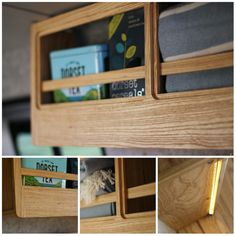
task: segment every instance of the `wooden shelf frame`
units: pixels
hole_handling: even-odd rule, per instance
[[[29,217],[48,217],[71,216],[78,216],[78,189],[56,188],[45,187],[29,186],[24,186],[22,182],[22,176],[30,176],[45,177],[62,179],[69,180],[73,180],[78,181],[78,175],[74,174],[65,173],[59,172],[53,172],[23,168],[21,166],[21,158],[14,158],[13,161],[14,176],[15,194],[15,199],[16,213],[18,217],[26,218]]]
[[[158,22],[152,19],[158,19],[158,4],[154,3],[96,3],[77,10],[34,24],[32,28],[32,43],[31,58],[32,62],[31,79],[31,89],[32,93],[31,108],[33,143],[37,145],[62,146],[111,147],[123,147],[189,149],[233,149],[233,87],[172,93],[159,94],[159,87],[160,75],[228,67],[233,65],[233,53],[231,52],[170,62],[160,63],[158,44]],[[144,7],[145,21],[145,65],[140,67],[102,73],[94,75],[86,75],[77,80],[76,78],[54,81],[46,80],[41,82],[40,60],[42,52],[40,46],[41,37],[76,26],[88,23],[120,13]],[[145,86],[146,92],[145,96],[98,100],[68,103],[46,104],[41,103],[42,93],[64,87],[79,86],[102,82],[112,82],[140,78],[145,78]]]
[[[151,78],[152,64],[150,60],[151,58],[151,44],[150,40],[152,39],[151,34],[151,5],[143,3],[115,3],[111,4],[107,3],[97,3],[74,11],[77,15],[73,22],[70,13],[65,14],[66,20],[60,17],[55,17],[57,26],[61,21],[61,25],[57,27],[54,24],[54,19],[52,19],[38,23],[33,27],[32,31],[37,31],[34,36],[36,44],[34,50],[38,51],[35,59],[36,68],[40,68],[41,49],[41,38],[53,33],[77,26],[78,26],[112,16],[116,14],[124,13],[125,12],[142,8],[144,9],[145,25],[145,31],[144,35],[145,41],[145,64],[146,65],[127,69],[105,72],[97,74],[93,74],[58,80],[52,80],[50,79],[42,81],[40,69],[39,69],[35,75],[36,85],[35,83],[36,104],[39,108],[43,108],[41,93],[63,88],[67,88],[77,86],[83,86],[97,84],[107,83],[130,80],[131,79],[145,79],[145,96],[151,96]],[[44,23],[53,25],[53,28],[48,29]],[[88,14],[95,11],[100,14],[94,14],[88,17]],[[87,14],[83,13],[87,12]],[[70,103],[68,103],[69,107]]]
[[[109,233],[113,232],[120,233],[118,232],[129,233],[147,233],[149,232],[154,233],[156,229],[156,212],[154,211],[142,212],[127,214],[127,200],[136,198],[156,195],[156,183],[150,183],[129,188],[126,187],[125,183],[124,162],[124,158],[115,158],[115,175],[116,191],[114,192],[98,196],[96,198],[92,203],[86,205],[83,200],[80,203],[80,208],[86,208],[108,203],[116,203],[116,216],[99,217],[83,219],[80,220],[81,233],[88,233],[103,232]],[[93,226],[101,223],[103,221],[102,225],[97,228]],[[142,227],[137,225],[142,221]]]

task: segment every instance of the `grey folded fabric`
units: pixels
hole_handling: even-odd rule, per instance
[[[166,77],[166,92],[174,92],[185,91],[203,89],[226,87],[233,86],[233,68],[231,67],[229,68],[219,69],[203,71],[199,72],[186,73],[173,75],[170,75]]]
[[[80,218],[85,218],[98,217],[107,216],[111,216],[116,214],[115,203],[110,203],[108,204],[100,205],[93,207],[88,208],[84,208],[80,209]]]
[[[186,58],[217,53],[219,52],[228,51],[233,49],[233,3],[226,3],[220,2],[218,3],[192,3],[176,5],[176,6],[161,13],[159,21],[159,44],[161,53],[164,61],[169,61]]]
[[[90,175],[94,172],[98,170],[110,168],[113,168],[114,166],[114,159],[112,158],[85,158],[87,159],[82,159],[80,162],[80,181],[82,181],[86,176]]]
[[[171,61],[219,53],[233,50],[233,3],[208,3],[200,2],[196,3],[179,4],[162,12],[160,15],[159,26],[159,44],[162,57],[164,61]],[[233,68],[225,68],[223,69],[209,70],[205,71],[189,73],[170,75],[166,76],[165,88],[166,92],[191,91],[191,90],[215,88],[233,86]]]

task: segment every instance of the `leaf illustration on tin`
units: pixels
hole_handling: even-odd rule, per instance
[[[135,54],[136,52],[136,47],[137,46],[133,45],[129,47],[126,52],[125,57],[128,59],[132,58]]]
[[[125,33],[122,33],[121,36],[122,41],[125,42],[127,41],[127,37]]]

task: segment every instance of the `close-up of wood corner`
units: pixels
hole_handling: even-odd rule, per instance
[[[170,228],[168,232],[170,231],[178,233],[233,233],[233,158],[159,158],[158,165],[158,218],[165,227]],[[159,233],[166,233],[161,229],[164,227],[159,227]]]

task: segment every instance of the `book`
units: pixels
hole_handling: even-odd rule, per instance
[[[21,164],[23,168],[27,168],[32,169],[49,171],[66,173],[67,169],[67,158],[22,158]],[[28,176],[23,176],[23,185],[30,186],[51,187],[65,188],[66,181],[61,179],[50,178],[46,177]]]
[[[109,23],[109,64],[110,70],[115,70],[140,66],[144,65],[144,13],[143,9],[136,10],[113,16]],[[136,80],[131,80],[111,83],[109,87],[110,97],[113,98],[120,97],[143,96],[145,95],[145,80],[143,79]]]

